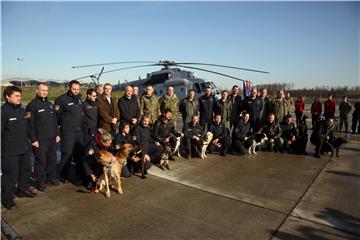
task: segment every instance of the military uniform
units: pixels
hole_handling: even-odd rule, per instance
[[[51,182],[56,180],[56,137],[61,135],[58,128],[57,119],[54,107],[52,103],[48,101],[48,99],[37,96],[36,98],[27,105],[26,110],[28,118],[29,132],[31,142],[33,143],[37,141],[39,144],[38,148],[33,147],[33,151],[35,159],[35,164],[34,171],[36,183],[40,186],[44,184],[46,180]]]
[[[187,123],[191,122],[191,119],[193,115],[198,115],[199,113],[199,104],[198,100],[194,99],[193,100],[189,100],[188,97],[184,97],[186,98],[182,99],[179,105],[179,109],[182,115],[183,123],[183,128],[185,127]]]
[[[341,132],[343,124],[345,125],[345,131],[348,132],[348,115],[351,111],[352,107],[351,103],[346,101],[347,102],[343,101],[344,102],[341,102],[339,106],[340,116],[340,129],[339,129]]]
[[[259,130],[259,133],[265,133],[268,138],[268,140],[273,139],[274,139],[274,142],[272,143],[267,142],[264,146],[261,146],[262,149],[266,148],[264,149],[270,148],[271,151],[279,151],[281,148],[284,142],[283,138],[281,137],[282,133],[281,125],[275,122],[271,124],[267,123]]]
[[[297,131],[294,123],[290,122],[291,123],[287,123],[286,121],[281,124],[282,132],[282,137],[284,141],[284,143],[282,147],[285,150],[289,152],[292,150],[294,142],[292,138],[297,136]],[[290,143],[289,145],[288,141],[292,141],[291,145]]]
[[[230,130],[230,126],[231,108],[231,104],[227,99],[225,102],[221,99],[219,99],[214,105],[214,113],[216,114],[220,114],[222,118],[221,117],[221,121],[228,130]]]
[[[164,110],[166,109],[170,109],[172,111],[172,115],[171,120],[172,120],[176,130],[177,116],[178,118],[179,104],[179,100],[175,95],[171,96],[165,95],[161,97],[159,101],[161,114],[164,114]]]
[[[276,118],[277,122],[280,123],[282,122],[284,117],[286,113],[286,105],[285,100],[281,100],[280,98],[276,98],[272,100],[271,105],[270,112],[274,113]]]
[[[84,110],[80,94],[75,96],[69,90],[68,92],[58,97],[55,101],[55,110],[57,114],[58,124],[60,126],[61,146],[61,172],[60,174],[63,181],[69,180],[69,170],[72,162],[76,164],[76,173],[77,177],[81,177],[83,170],[82,164],[83,148],[83,140],[82,123],[84,114]],[[74,176],[70,176],[72,178]]]
[[[208,128],[209,128],[212,122],[213,118],[213,108],[216,101],[213,95],[208,96],[204,95],[200,97],[198,101],[199,101],[200,119],[200,124],[205,131],[206,126]]]
[[[194,138],[194,136],[196,136],[202,138],[203,136],[203,129],[199,124],[193,125],[193,123],[191,121],[184,126],[184,134],[185,150],[187,157],[191,157],[191,154],[194,153],[197,157],[201,157],[201,153],[199,151],[197,146],[197,142]]]
[[[153,93],[150,97],[146,95],[146,93],[142,95],[140,99],[140,107],[141,115],[142,115],[146,114],[150,116],[150,123],[151,125],[156,121],[159,116],[160,108],[159,102],[156,96]]]
[[[212,134],[213,132],[213,140],[218,139],[221,146],[219,149],[220,153],[223,155],[225,155],[226,154],[230,144],[230,142],[227,128],[226,128],[224,123],[220,123],[220,124],[213,123],[210,127],[209,130]],[[216,150],[217,148],[214,144],[210,143],[208,147],[210,153]]]
[[[84,144],[85,146],[91,141],[94,139],[97,132],[98,120],[98,106],[96,101],[92,101],[88,99],[83,102],[84,111],[84,115],[82,123],[83,136],[84,140]]]
[[[27,129],[27,124],[26,120],[27,116],[24,109],[19,105],[16,106],[7,102],[1,106],[1,173],[2,171],[1,180],[1,202],[7,208],[15,205],[13,200],[15,191],[23,192],[27,191],[29,187],[29,178],[31,174],[31,163],[28,152],[30,148]]]
[[[292,107],[294,103],[293,98],[291,97],[287,97],[283,100],[285,100],[285,115],[291,114]]]

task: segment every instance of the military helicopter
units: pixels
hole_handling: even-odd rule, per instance
[[[269,72],[258,70],[224,65],[207,63],[195,63],[187,62],[177,63],[173,61],[163,60],[158,62],[144,61],[110,62],[112,63],[93,64],[77,66],[73,66],[72,68],[94,67],[99,66],[103,66],[99,74],[93,74],[74,79],[72,80],[79,80],[90,77],[96,85],[98,85],[102,74],[136,68],[162,66],[162,67],[159,71],[155,71],[147,74],[146,78],[122,83],[119,83],[116,88],[125,89],[126,86],[131,85],[137,85],[142,93],[148,85],[154,85],[154,94],[159,97],[165,94],[168,86],[173,86],[176,96],[181,99],[187,96],[187,91],[193,88],[199,97],[205,93],[206,87],[210,86],[212,88],[213,94],[216,98],[220,98],[220,92],[218,87],[211,81],[205,81],[204,79],[195,77],[193,72],[180,69],[179,67],[184,68],[207,72],[218,75],[245,82],[246,80],[219,72],[214,71],[202,68],[193,67],[199,65],[204,66],[219,67],[235,69],[255,72],[268,74]],[[141,63],[144,65],[139,65],[120,68],[104,71],[104,66],[108,65],[127,64],[133,64],[135,63]]]

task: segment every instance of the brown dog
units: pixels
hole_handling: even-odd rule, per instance
[[[116,189],[120,195],[123,191],[121,185],[121,173],[122,169],[126,164],[128,155],[132,149],[131,144],[126,144],[118,147],[120,148],[115,152],[115,156],[109,152],[104,150],[100,150],[95,153],[95,156],[102,165],[103,167],[103,172],[99,178],[96,183],[96,188],[95,192],[103,191],[105,188],[105,193],[106,197],[110,197],[110,189],[109,185]]]

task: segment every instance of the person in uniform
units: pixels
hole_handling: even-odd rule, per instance
[[[84,146],[86,146],[94,139],[97,132],[98,120],[98,107],[96,99],[97,99],[97,92],[93,89],[91,88],[86,91],[87,97],[86,99],[83,103],[84,113],[84,115],[82,123],[83,136],[84,140]]]
[[[358,130],[359,135],[360,133],[360,100],[358,100],[354,105],[354,110],[352,116],[352,133],[354,134],[356,131],[357,128]]]
[[[335,147],[331,144],[334,142],[335,138],[335,126],[333,117],[330,116],[327,120],[322,120],[316,125],[316,129],[313,130],[312,134],[310,139],[311,143],[315,145],[315,155],[313,155],[317,158],[321,158],[321,153],[324,149],[332,151],[332,156],[335,152]]]
[[[31,174],[31,162],[28,154],[30,147],[28,135],[26,118],[28,117],[25,111],[21,106],[21,98],[22,90],[16,86],[10,86],[5,89],[3,94],[5,102],[1,107],[1,173],[1,202],[4,207],[11,210],[16,208],[14,200],[14,194],[16,193],[17,197],[35,197],[36,194],[29,191],[29,178]]]
[[[120,98],[118,102],[118,106],[120,113],[120,126],[124,126],[122,125],[127,121],[130,125],[132,129],[137,123],[140,118],[140,110],[136,97],[132,95],[133,93],[133,89],[130,85],[125,88],[124,96]]]
[[[254,88],[251,90],[251,94],[250,96],[245,98],[243,102],[244,109],[250,114],[250,119],[249,121],[255,133],[260,127],[260,118],[261,106],[262,108],[261,102],[258,96],[257,95],[257,90],[258,89]]]
[[[165,110],[166,109],[170,109],[172,113],[172,115],[171,119],[176,129],[176,126],[179,108],[179,100],[175,94],[174,93],[174,87],[172,86],[168,86],[166,95],[162,96],[159,101],[161,114],[163,115]]]
[[[221,99],[218,100],[214,105],[214,116],[217,115],[221,115],[221,118],[222,122],[224,125],[228,130],[230,133],[230,124],[231,108],[231,104],[228,100],[228,91],[224,90],[221,93]]]
[[[267,96],[267,89],[265,88],[264,87],[261,91],[259,99],[260,101],[261,106],[260,109],[260,126],[264,125],[267,121],[267,119],[270,109],[270,101],[268,97]]]
[[[60,134],[57,122],[56,112],[52,103],[48,101],[48,84],[41,82],[37,84],[36,93],[36,97],[26,106],[26,113],[28,117],[29,134],[35,159],[34,173],[35,179],[35,186],[41,191],[46,191],[47,187],[45,183],[48,182],[54,185],[60,185],[56,175],[56,160],[57,156],[56,151],[56,146],[60,139]]]
[[[57,115],[58,125],[60,126],[61,148],[61,164],[60,180],[66,183],[69,179],[78,185],[82,177],[83,171],[82,159],[83,153],[83,139],[82,124],[84,113],[83,105],[81,100],[80,87],[80,82],[73,80],[69,83],[69,91],[55,99],[55,110]],[[75,164],[75,174],[69,175],[70,166]]]
[[[238,122],[240,119],[240,114],[242,110],[242,98],[240,94],[239,88],[236,84],[232,87],[232,91],[230,95],[229,96],[229,100],[231,104],[231,112],[230,123],[230,127],[236,126]]]
[[[154,90],[152,85],[150,85],[146,87],[146,91],[140,98],[140,107],[141,115],[148,115],[150,118],[150,125],[152,128],[152,126],[159,116],[160,114],[160,107],[159,102],[156,96],[153,94]]]
[[[190,122],[185,125],[184,130],[184,136],[186,159],[191,159],[194,155],[197,157],[201,157],[201,154],[198,148],[198,143],[200,143],[204,133],[202,128],[199,124],[199,116],[197,115],[193,115]]]
[[[280,125],[276,120],[275,114],[274,113],[270,113],[268,117],[268,122],[257,132],[260,133],[264,133],[267,137],[268,139],[266,143],[262,146],[259,147],[263,150],[264,150],[268,149],[273,152],[279,152],[284,142],[283,138],[281,137],[282,133],[282,130]]]
[[[297,131],[295,125],[292,121],[292,118],[290,114],[289,114],[284,117],[284,120],[281,125],[282,131],[282,137],[284,141],[283,147],[281,148],[289,153],[292,153],[295,148],[294,145],[297,138]],[[300,123],[296,125],[298,126],[301,124]]]
[[[286,112],[285,110],[285,115],[291,114],[292,107],[294,103],[292,96],[291,98],[291,93],[289,92],[286,93],[285,102],[285,106]]]
[[[286,112],[286,105],[284,92],[283,90],[279,90],[277,93],[277,97],[272,100],[270,109],[270,113],[272,113],[275,115],[276,119],[277,122],[280,123],[283,121],[283,117],[285,116]]]
[[[228,131],[225,125],[222,121],[222,116],[219,114],[215,114],[213,124],[210,126],[209,131],[213,134],[213,138],[208,147],[209,152],[211,153],[216,150],[218,150],[222,156],[226,156],[227,151],[229,147],[230,143]]]
[[[213,115],[213,110],[215,101],[216,102],[215,98],[212,93],[212,89],[210,85],[206,87],[205,94],[199,98],[198,103],[199,101],[200,119],[200,123],[201,127],[205,130],[209,128],[212,123]]]
[[[111,95],[112,91],[112,86],[109,82],[104,85],[104,93],[100,96],[98,98],[98,123],[99,127],[109,132],[114,136],[116,133],[118,127],[118,123],[120,116],[120,114],[118,106],[118,99],[115,97]]]
[[[348,100],[346,96],[343,96],[343,100],[340,104],[339,106],[340,116],[340,122],[339,131],[343,130],[342,129],[343,124],[344,124],[345,130],[345,132],[348,132],[348,115],[351,111],[352,110],[352,106],[350,102],[348,102]]]
[[[251,125],[249,121],[250,117],[250,115],[248,112],[244,111],[241,118],[234,127],[233,133],[232,136],[232,141],[233,151],[237,152],[241,154],[247,154],[248,152],[247,148],[250,147],[250,144],[246,144],[251,141],[253,141],[251,139],[248,141],[245,140],[248,136],[251,130]]]
[[[192,116],[194,115],[198,115],[199,113],[199,103],[195,98],[195,91],[192,89],[191,88],[188,92],[188,96],[181,100],[181,101],[179,105],[179,110],[182,115],[183,123],[183,129],[185,128],[186,124],[192,121]]]

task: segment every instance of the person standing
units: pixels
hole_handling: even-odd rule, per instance
[[[291,114],[292,106],[294,103],[292,96],[291,98],[291,94],[292,93],[288,92],[286,94],[285,100],[286,110],[285,115]]]
[[[221,119],[225,126],[228,130],[230,133],[230,124],[231,108],[231,104],[228,100],[228,91],[224,90],[221,93],[221,99],[218,100],[214,105],[214,116],[217,115],[221,115]]]
[[[229,102],[231,103],[230,107],[231,109],[230,124],[230,128],[236,125],[240,119],[240,114],[242,110],[242,98],[239,92],[239,88],[236,84],[232,87],[232,91],[230,95],[229,96]]]
[[[255,88],[253,88],[249,97],[245,98],[243,103],[245,111],[247,111],[250,115],[250,117],[249,121],[252,127],[254,132],[256,132],[259,128],[260,130],[260,121],[261,103],[258,96],[257,98],[257,89]]]
[[[350,102],[348,102],[348,100],[346,96],[343,96],[343,101],[341,102],[339,106],[340,116],[340,129],[339,129],[341,132],[342,128],[343,124],[344,124],[345,130],[345,132],[348,132],[348,115],[351,111],[352,110],[352,106]]]
[[[127,122],[129,123],[131,128],[132,128],[137,124],[139,119],[140,119],[140,109],[135,96],[133,96],[133,89],[130,85],[125,88],[124,96],[120,98],[118,102],[118,106],[120,113],[120,127],[121,129],[123,125],[126,121]]]
[[[335,116],[336,101],[333,98],[332,94],[330,94],[329,93],[328,98],[325,102],[324,107],[324,115],[325,119],[332,118],[336,117]]]
[[[205,130],[209,128],[212,123],[213,115],[213,108],[215,101],[215,99],[213,95],[212,94],[212,90],[211,86],[207,86],[206,89],[205,94],[199,98],[198,102],[199,102],[200,119],[200,123],[201,127]]]
[[[183,129],[185,128],[186,124],[192,121],[192,119],[191,121],[193,115],[199,115],[199,104],[197,100],[195,98],[195,91],[192,89],[191,88],[188,92],[188,96],[181,100],[181,101],[179,105],[179,111],[181,112],[183,121]]]
[[[26,118],[29,118],[25,111],[21,106],[21,98],[22,90],[16,86],[10,86],[5,89],[3,94],[5,102],[1,107],[1,173],[1,204],[7,209],[12,210],[16,208],[14,200],[14,194],[16,193],[17,197],[35,197],[36,194],[29,191],[29,178],[31,174],[31,163],[28,152],[30,148],[28,135]]]
[[[359,135],[360,133],[360,100],[358,100],[354,105],[354,111],[352,115],[352,133],[355,133],[356,131],[356,127],[358,130]]]
[[[317,122],[319,122],[321,117],[322,111],[322,105],[319,97],[315,97],[314,102],[313,102],[311,107],[312,121],[312,128],[315,129],[316,127]]]
[[[276,120],[279,123],[281,123],[286,112],[286,106],[284,92],[283,90],[279,90],[277,93],[277,97],[272,100],[271,104],[270,113],[274,113]]]
[[[98,98],[98,123],[99,127],[110,133],[114,136],[116,132],[120,114],[118,106],[118,100],[117,98],[112,96],[112,86],[109,82],[104,85],[104,93],[100,96]]]
[[[159,116],[160,114],[160,107],[159,102],[156,96],[153,94],[154,90],[152,85],[150,85],[146,87],[146,91],[140,98],[140,109],[141,115],[148,115],[150,118],[150,127],[152,127],[152,126]]]
[[[55,99],[55,110],[57,117],[59,127],[60,125],[61,149],[61,170],[60,175],[61,181],[66,182],[69,180],[74,181],[74,183],[78,184],[82,177],[83,171],[82,159],[83,155],[83,137],[82,124],[84,113],[83,105],[81,100],[80,87],[80,82],[73,80],[69,83],[69,91]],[[70,167],[75,164],[75,176],[70,176]]]
[[[261,93],[259,98],[261,106],[260,109],[260,124],[261,126],[265,124],[267,121],[267,117],[269,113],[270,109],[270,101],[268,97],[267,96],[267,89],[265,88],[261,90]]]
[[[176,126],[179,108],[179,100],[175,94],[174,95],[174,90],[173,86],[168,86],[166,95],[162,96],[159,101],[161,114],[164,115],[165,108],[166,109],[170,109],[172,113],[172,115],[171,119],[176,129]]]
[[[99,84],[96,89],[97,95],[99,96],[103,94],[104,90],[104,86],[101,84]]]
[[[86,146],[92,141],[93,141],[97,133],[98,117],[98,107],[96,99],[97,99],[97,94],[95,90],[93,89],[88,89],[87,92],[87,97],[83,104],[84,111],[84,115],[82,123],[83,136],[84,140],[84,146]]]
[[[133,91],[133,95],[136,99],[140,110],[140,102],[139,87],[136,85],[132,85]]]
[[[305,104],[304,99],[302,95],[300,95],[298,99],[295,102],[295,109],[296,121],[296,125],[299,126],[302,118],[305,106]]]
[[[29,134],[35,160],[34,172],[35,178],[35,185],[39,191],[46,191],[47,187],[45,183],[48,182],[54,185],[59,185],[60,183],[56,176],[56,143],[60,141],[60,133],[58,127],[56,115],[53,104],[48,101],[48,84],[41,82],[37,84],[36,92],[36,96],[27,106],[25,111],[28,117]]]

